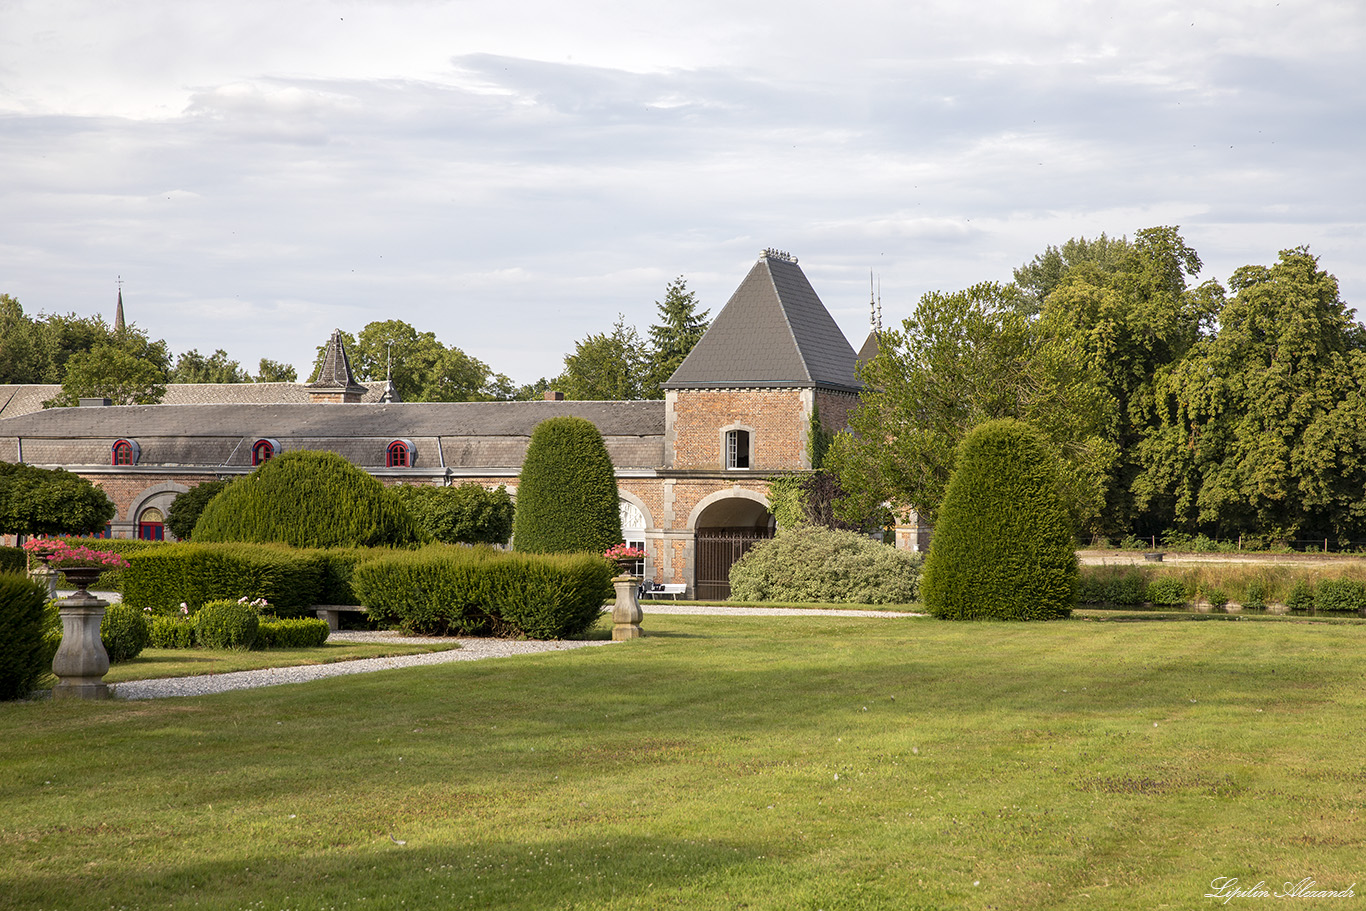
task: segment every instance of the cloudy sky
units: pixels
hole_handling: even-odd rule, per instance
[[[129,318],[176,351],[222,349],[252,369],[262,356],[306,367],[332,327],[356,331],[372,320],[401,318],[522,382],[557,373],[574,340],[609,328],[619,312],[644,332],[670,279],[682,274],[714,315],[765,246],[792,252],[856,348],[868,328],[869,269],[879,275],[886,318],[904,318],[923,292],[1011,278],[1011,269],[1065,239],[1177,223],[1213,279],[1305,243],[1338,279],[1349,306],[1366,301],[1366,141],[1366,5],[1357,0],[1053,0],[925,0],[610,2],[190,0],[0,0],[0,290],[17,296],[27,311],[111,315],[119,275]]]

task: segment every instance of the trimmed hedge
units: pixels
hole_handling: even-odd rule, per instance
[[[238,601],[223,599],[208,602],[193,616],[197,643],[205,648],[218,649],[246,650],[251,648],[258,634],[260,622],[256,609],[252,605]]]
[[[98,552],[107,553],[115,553],[131,560],[132,555],[172,546],[170,542],[147,541],[138,539],[124,539],[81,537],[67,537],[62,540],[73,547],[85,547]],[[124,569],[112,568],[104,571],[91,587],[92,590],[105,591],[121,591]],[[59,586],[68,587],[63,576],[59,581]]]
[[[374,621],[415,633],[438,635],[475,635],[522,636],[538,639],[563,638],[582,634],[596,623],[611,592],[612,567],[597,555],[534,555],[501,553],[486,547],[433,547],[413,552],[398,552],[358,565],[352,583]]]
[[[730,570],[731,600],[744,601],[819,602],[872,604],[907,603],[916,600],[922,556],[902,551],[853,532],[808,525],[780,531],[774,539],[757,543]]]
[[[117,663],[135,658],[148,646],[151,636],[150,624],[145,611],[127,604],[117,603],[107,607],[100,628],[101,639],[111,663]]]
[[[586,419],[563,415],[540,422],[533,431],[520,474],[514,522],[513,548],[522,553],[590,553],[599,555],[622,540],[619,497],[614,468],[598,428]]]
[[[195,646],[195,623],[192,617],[179,615],[159,615],[152,617],[150,628],[150,647],[161,649],[187,649]]]
[[[940,512],[922,580],[922,593],[926,609],[940,619],[1044,620],[1067,617],[1076,601],[1078,570],[1067,506],[1059,492],[1055,458],[1044,446],[1036,429],[1012,418],[981,423],[963,438]]]
[[[326,621],[315,617],[286,619],[261,617],[253,649],[295,649],[320,647],[326,642],[330,634],[330,629]]]
[[[11,700],[26,697],[39,679],[51,666],[51,654],[44,641],[46,588],[18,573],[0,573],[0,700]]]
[[[208,503],[194,529],[193,538],[197,543],[222,542],[281,543],[301,548],[361,546],[406,546],[428,540],[425,533],[392,492],[376,479],[335,453],[320,451],[293,451],[271,458],[245,477],[234,482]]]
[[[0,573],[22,573],[27,571],[27,553],[21,548],[4,546],[0,546]]]
[[[214,599],[265,598],[282,617],[305,614],[316,603],[345,603],[317,600],[324,593],[327,561],[324,552],[256,545],[226,544],[177,544],[132,556],[130,567],[124,571],[123,600],[159,614],[176,613],[183,601],[193,612]]]

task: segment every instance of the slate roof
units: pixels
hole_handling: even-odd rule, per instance
[[[306,385],[308,389],[320,391],[337,389],[347,393],[362,395],[369,390],[356,382],[343,345],[340,329],[335,329],[329,340],[317,380]]]
[[[871,360],[877,356],[879,349],[879,339],[876,331],[870,331],[862,346],[857,353],[856,357],[857,363],[863,363]]]
[[[21,439],[24,460],[34,464],[106,465],[113,440],[122,438],[138,440],[142,453],[139,465],[217,466],[249,464],[251,443],[262,438],[279,440],[282,449],[325,449],[338,452],[361,466],[382,465],[386,445],[396,439],[412,440],[418,453],[417,467],[429,470],[439,467],[519,467],[532,431],[538,422],[552,416],[573,415],[589,419],[599,428],[617,467],[651,468],[663,464],[664,403],[658,400],[635,402],[506,402],[357,404],[240,404],[117,406],[53,409],[0,420],[0,459],[15,461]]]
[[[667,389],[757,387],[822,387],[854,391],[862,387],[854,372],[856,354],[792,257],[766,250],[696,345],[663,387]]]
[[[232,383],[168,384],[161,405],[233,404],[304,404],[310,402],[309,387],[298,383],[274,382],[270,383]],[[60,395],[62,386],[54,384],[25,384],[21,385],[0,385],[0,419],[42,411],[42,402]],[[385,383],[373,383],[362,397],[362,403],[378,403],[385,390]]]

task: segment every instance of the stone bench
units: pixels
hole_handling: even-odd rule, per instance
[[[359,605],[313,605],[316,615],[327,622],[331,631],[337,631],[339,627],[340,616],[341,612],[366,612],[366,607]]]

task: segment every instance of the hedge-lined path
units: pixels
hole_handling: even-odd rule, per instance
[[[386,632],[341,631],[330,634],[333,640],[382,643],[458,643],[459,647],[444,651],[414,655],[364,659],[323,664],[127,682],[110,685],[117,699],[146,699],[201,695],[302,682],[338,676],[399,668],[557,651],[612,644],[610,640],[574,640],[542,641],[481,638],[425,638],[405,637]],[[644,607],[647,624],[649,614],[764,616],[820,616],[874,618],[900,618],[924,616],[917,614],[883,611],[785,608],[730,607],[701,605],[650,605]]]

